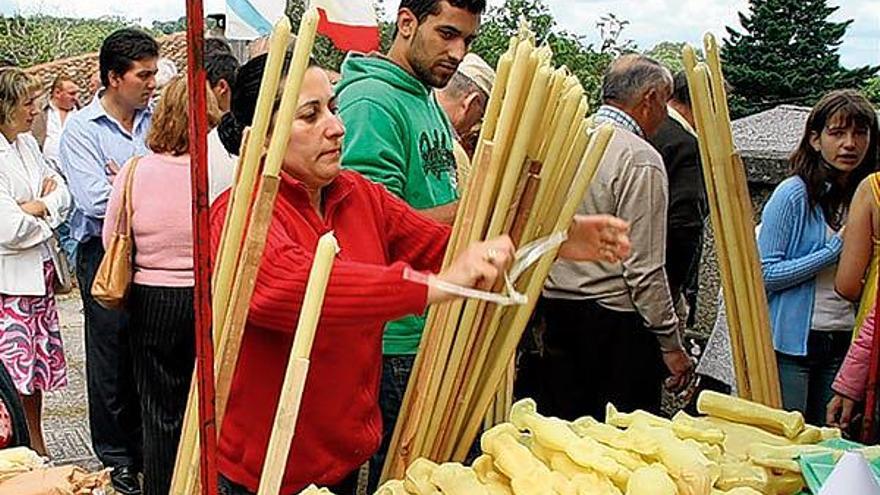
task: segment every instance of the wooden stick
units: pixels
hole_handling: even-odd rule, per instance
[[[530,277],[527,292],[528,302],[507,313],[508,316],[502,319],[502,328],[506,329],[503,341],[497,346],[493,346],[493,351],[487,363],[494,363],[481,373],[482,377],[475,400],[471,403],[469,419],[462,430],[452,458],[463,458],[476,436],[480,421],[488,407],[495,389],[506,370],[506,364],[514,354],[523,330],[527,324],[554,261],[555,251],[552,256],[548,255],[539,260]],[[566,199],[566,203],[556,225],[557,230],[567,229],[603,156],[614,131],[608,126],[602,126],[595,134],[581,164],[581,170],[578,174]],[[502,362],[505,366],[497,366]]]
[[[285,472],[304,391],[310,363],[309,359],[334,259],[340,248],[332,232],[325,234],[319,239],[306,288],[287,368],[285,373],[274,424],[270,438],[258,491],[258,495],[274,495],[279,493]]]
[[[237,203],[235,214],[229,214],[221,236],[223,242],[218,251],[218,262],[213,276],[214,288],[212,307],[213,329],[215,343],[222,340],[221,330],[227,307],[232,280],[231,275],[236,269],[238,255],[249,207],[249,199],[253,192],[260,155],[268,127],[268,117],[280,77],[284,53],[290,38],[290,21],[285,17],[276,24],[270,37],[270,49],[255,112],[254,125],[245,133],[247,145],[242,154],[242,161],[238,168],[234,194],[241,198]],[[193,379],[190,389],[170,491],[175,494],[194,494],[197,474],[193,472],[193,459],[198,459],[197,380]],[[217,420],[218,429],[223,424]],[[248,153],[248,149],[256,150]]]

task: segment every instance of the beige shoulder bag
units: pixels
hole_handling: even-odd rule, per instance
[[[121,309],[124,305],[133,276],[133,241],[131,229],[131,218],[132,214],[131,199],[133,178],[139,157],[134,157],[128,170],[114,230],[104,255],[96,273],[91,289],[92,297],[100,304],[109,309]]]

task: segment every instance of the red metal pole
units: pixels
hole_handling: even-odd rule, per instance
[[[880,290],[878,290],[875,300],[873,328],[874,332],[871,346],[869,374],[866,386],[866,396],[862,435],[862,442],[869,445],[876,437],[876,420],[878,384],[878,375],[880,375],[880,312]],[[877,277],[880,278],[880,272]]]
[[[195,288],[194,292],[196,359],[199,398],[200,466],[201,494],[206,495],[217,495],[216,447],[217,435],[214,408],[214,353],[211,328],[212,321],[211,304],[211,256],[208,187],[207,148],[208,123],[207,118],[206,73],[204,67],[204,20],[202,0],[186,0],[187,38],[189,109],[189,137],[191,158],[193,205],[193,249]]]

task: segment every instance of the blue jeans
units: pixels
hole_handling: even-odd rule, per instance
[[[64,252],[67,258],[72,271],[74,271],[76,264],[76,254],[78,243],[71,235],[68,221],[64,221],[55,231],[59,245]]]
[[[370,461],[370,466],[367,493],[373,493],[377,487],[403,399],[415,361],[415,355],[384,355],[383,360],[383,366],[379,397],[379,401],[383,422],[383,435],[379,450],[373,456]]]
[[[802,411],[808,424],[825,425],[826,407],[833,394],[831,387],[849,347],[852,335],[850,332],[838,331],[827,332],[823,331],[811,331],[808,336],[807,356],[796,356],[776,352],[777,357],[784,409]]]

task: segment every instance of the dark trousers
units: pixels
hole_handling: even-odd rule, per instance
[[[128,303],[131,352],[135,379],[140,400],[140,408],[143,425],[144,481],[144,494],[165,495],[169,492],[195,358],[193,291],[192,287],[153,287],[134,284],[131,289]]]
[[[99,460],[107,467],[129,466],[139,471],[142,457],[140,415],[128,344],[129,336],[127,316],[124,312],[109,310],[101,306],[92,298],[90,291],[96,272],[104,253],[100,238],[93,238],[78,245],[76,273],[81,292],[85,322],[86,367],[89,409],[89,419],[93,448]]]
[[[383,435],[379,450],[372,457],[369,464],[369,475],[367,493],[372,493],[376,490],[381,474],[407,386],[415,361],[415,355],[385,355],[383,359],[383,366],[379,397],[379,403],[382,415],[383,425]]]
[[[833,395],[831,387],[850,345],[852,333],[847,331],[809,331],[806,356],[797,356],[776,352],[782,391],[783,408],[787,410],[795,410],[803,412],[808,423],[819,425],[825,423],[826,415],[826,407]]]
[[[646,329],[639,315],[634,312],[618,312],[607,309],[594,302],[544,299],[543,304],[546,327],[543,337],[544,351],[538,404],[542,414],[572,420],[587,415],[602,420],[605,416],[605,405],[610,402],[623,412],[641,409],[660,414],[662,382],[666,373],[656,337]]]
[[[356,495],[358,486],[359,470],[356,470],[350,474],[340,483],[331,487],[327,487],[330,491],[336,495]],[[236,484],[221,474],[219,477],[218,490],[220,495],[255,495],[255,493],[240,485]]]

